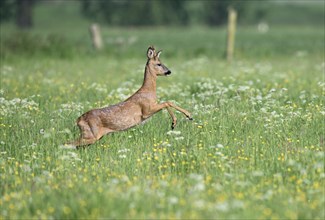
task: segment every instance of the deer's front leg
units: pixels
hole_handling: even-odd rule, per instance
[[[177,123],[177,119],[173,112],[172,111],[168,106],[167,109],[167,110],[171,117],[173,121],[172,122],[172,127],[171,125],[172,131],[174,129]]]
[[[167,108],[167,109],[173,120],[173,124],[175,124],[173,127],[175,127],[176,124],[176,120],[177,120],[175,116],[170,109],[171,107],[177,110],[178,111],[182,112],[189,120],[192,120],[191,114],[187,111],[179,107],[173,103],[168,101],[166,102],[165,102],[151,106],[150,111],[150,115],[154,114],[159,111],[163,109],[163,108]]]
[[[181,108],[182,107],[179,107],[173,103],[169,101],[165,102],[161,104],[164,104],[168,107],[166,108],[171,107],[184,114],[189,120],[193,120],[193,118],[192,118],[190,113],[186,110]]]

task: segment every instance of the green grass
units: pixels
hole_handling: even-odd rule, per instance
[[[11,38],[12,45],[7,44],[15,31],[5,25],[1,32],[0,99],[0,214],[3,219],[29,218],[55,219],[70,218],[107,218],[164,219],[168,218],[189,219],[225,218],[240,219],[321,219],[325,218],[324,161],[324,90],[324,30],[313,27],[272,27],[268,33],[262,34],[253,27],[239,27],[235,60],[230,64],[223,59],[225,30],[204,28],[171,29],[165,28],[123,29],[102,27],[107,48],[98,55],[92,51],[87,32],[80,29],[63,34],[55,28],[51,31],[39,23],[35,31]],[[147,48],[151,43],[164,50],[161,56],[162,60],[173,72],[172,76],[158,78],[158,96],[160,101],[171,100],[192,113],[195,120],[190,122],[177,112],[178,124],[174,131],[170,132],[171,120],[166,110],[156,114],[146,124],[135,127],[127,131],[106,136],[94,145],[82,150],[64,150],[58,146],[79,136],[75,121],[79,115],[90,109],[120,102],[139,88],[142,82]]]
[[[322,98],[324,94],[323,63],[322,58],[309,56],[257,62],[253,60],[237,61],[230,65],[219,59],[206,57],[187,59],[163,59],[174,74],[170,77],[158,79],[158,95],[161,100],[173,100],[193,113],[194,121],[185,120],[182,114],[177,114],[179,122],[174,133],[170,133],[171,120],[166,112],[158,113],[147,123],[124,132],[106,136],[97,143],[83,150],[73,151],[62,150],[57,146],[78,136],[78,130],[74,124],[75,119],[83,112],[89,109],[119,102],[138,88],[141,84],[145,59],[107,59],[103,57],[70,60],[48,59],[7,61],[1,62],[1,162],[1,215],[5,218],[122,218],[281,218],[324,218],[324,107]]]
[[[186,28],[182,27],[178,28],[160,28],[124,29],[102,26],[102,32],[105,48],[99,53],[110,59],[141,59],[147,47],[152,44],[164,49],[164,58],[190,58],[204,56],[223,59],[226,46],[226,30],[224,27],[218,28],[208,28],[202,27]],[[239,27],[237,31],[236,46],[236,58],[241,59],[259,59],[268,58],[281,59],[284,57],[294,57],[297,55],[308,56],[310,55],[323,57],[323,42],[324,32],[322,28],[312,27],[297,27],[293,26],[283,27],[273,27],[272,25],[267,33],[260,33],[256,27]],[[17,53],[21,56],[30,58],[33,57],[38,58],[43,56],[66,59],[72,59],[93,56],[94,58],[98,55],[93,51],[89,34],[87,28],[74,30],[56,31],[49,33],[45,30],[43,34],[37,29],[31,32],[22,32],[10,30],[0,32],[1,40],[1,56],[5,59],[16,59]]]

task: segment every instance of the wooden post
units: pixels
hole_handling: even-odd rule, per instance
[[[227,55],[227,61],[230,62],[233,60],[233,56],[235,44],[235,39],[236,25],[237,13],[233,8],[229,8],[228,11],[228,22],[227,39],[227,52],[226,57]]]
[[[102,39],[100,30],[99,25],[95,24],[92,24],[89,29],[90,31],[91,36],[93,45],[96,50],[99,50],[103,48]]]

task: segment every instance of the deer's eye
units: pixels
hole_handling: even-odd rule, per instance
[[[161,66],[160,62],[158,65],[157,63],[157,66]]]

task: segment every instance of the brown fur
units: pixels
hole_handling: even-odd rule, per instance
[[[147,53],[147,58],[148,58],[145,69],[143,84],[140,89],[126,100],[120,103],[103,108],[90,110],[79,117],[77,121],[77,124],[80,129],[80,139],[70,144],[77,147],[80,146],[93,144],[95,142],[105,135],[109,133],[125,130],[137,125],[143,122],[154,114],[166,107],[172,119],[172,130],[176,125],[177,120],[170,108],[173,108],[183,113],[188,119],[192,119],[189,112],[168,101],[161,103],[157,103],[156,90],[156,80],[157,76],[168,75],[172,72],[167,67],[162,64],[159,58],[160,51],[156,53],[155,49],[153,47],[149,47]]]

